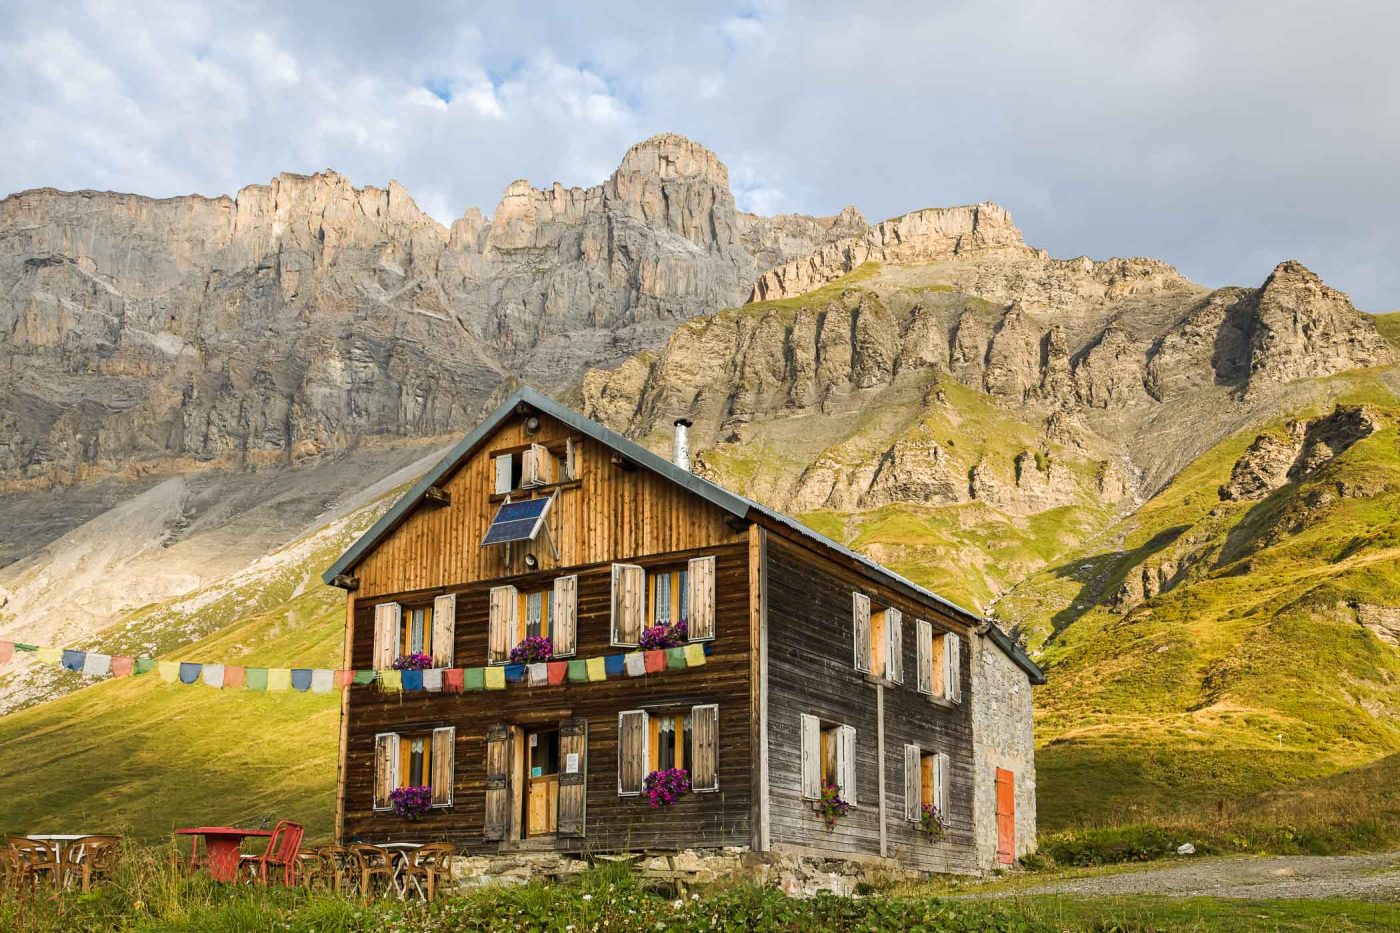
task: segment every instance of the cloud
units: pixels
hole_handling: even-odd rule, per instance
[[[872,218],[925,206],[995,199],[1010,208],[1030,240],[1057,255],[1149,255],[1167,260],[1204,284],[1257,284],[1278,260],[1297,257],[1373,311],[1400,307],[1400,188],[1392,180],[1400,139],[1400,71],[1389,46],[1400,16],[1390,4],[1229,3],[1109,4],[1077,0],[1048,4],[961,0],[937,3],[719,3],[703,7],[632,0],[476,7],[442,0],[398,0],[391,11],[367,2],[193,2],[73,0],[0,6],[1,192],[39,186],[112,188],[155,195],[231,193],[283,171],[339,170],[361,185],[400,180],[427,210],[447,222],[474,204],[489,212],[509,180],[594,185],[614,168],[628,145],[655,132],[674,129],[709,145],[729,164],[740,206],[756,211],[830,213],[851,202]]]

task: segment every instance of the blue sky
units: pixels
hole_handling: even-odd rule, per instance
[[[889,3],[458,3],[400,0],[391,5],[342,2],[0,2],[0,193],[35,187],[116,189],[154,195],[231,193],[281,172],[335,168],[360,185],[401,181],[427,211],[447,222],[474,205],[489,213],[511,179],[589,186],[607,177],[631,143],[661,131],[679,131],[711,147],[728,164],[740,207],[761,212],[833,213],[850,203],[874,220],[921,207],[994,200],[1009,208],[1030,241],[1058,256],[1144,255],[1164,259],[1205,285],[1258,284],[1281,259],[1298,258],[1369,311],[1400,309],[1400,65],[1393,51],[1400,13],[1392,4],[1007,2]]]

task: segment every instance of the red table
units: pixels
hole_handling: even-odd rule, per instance
[[[242,840],[246,837],[270,837],[273,832],[266,830],[242,829],[230,827],[198,827],[177,829],[175,835],[203,836],[205,840],[208,872],[213,881],[232,882],[237,879]]]

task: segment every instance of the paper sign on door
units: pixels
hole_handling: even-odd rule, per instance
[[[568,753],[566,756],[565,769],[565,773],[572,774],[578,774],[580,769],[579,753]]]

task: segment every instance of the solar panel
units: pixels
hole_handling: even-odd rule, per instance
[[[481,543],[483,547],[491,545],[508,543],[516,541],[533,540],[553,498],[551,497],[503,503],[493,519]]]

